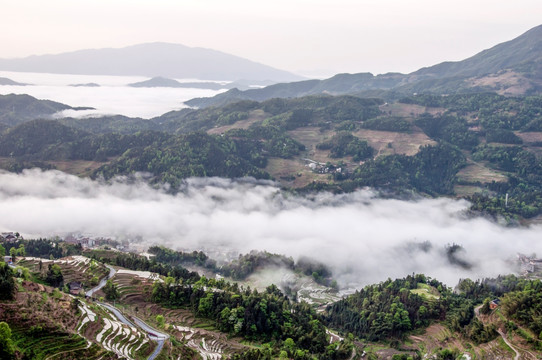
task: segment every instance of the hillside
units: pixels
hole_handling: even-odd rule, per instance
[[[63,110],[85,110],[90,108],[75,107],[48,100],[40,100],[28,95],[20,95],[10,94],[8,95],[0,95],[0,123],[10,126],[13,126],[31,120],[40,118],[43,119],[47,119],[51,117],[51,115]]]
[[[446,96],[422,95],[407,97],[391,104],[379,99],[367,99],[351,96],[311,96],[289,99],[273,99],[261,102],[246,101],[198,110],[186,109],[171,112],[150,120],[113,117],[94,119],[63,119],[55,121],[34,121],[14,127],[1,134],[0,166],[13,172],[29,167],[54,168],[78,175],[110,178],[144,171],[152,176],[147,179],[153,183],[169,183],[175,189],[185,178],[193,176],[218,176],[230,178],[249,176],[280,181],[283,186],[304,191],[353,191],[366,185],[400,196],[416,193],[432,196],[456,196],[468,199],[472,205],[473,214],[482,213],[514,223],[542,215],[542,159],[542,102],[540,96],[522,97],[507,97],[491,93]]]
[[[16,272],[0,261],[0,284],[2,288],[0,299],[0,354],[3,359],[43,359],[51,357],[98,359],[198,359],[265,359],[288,358],[301,360],[318,359],[343,360],[362,357],[373,359],[456,359],[461,357],[482,358],[535,358],[541,355],[542,344],[538,337],[542,325],[538,315],[542,282],[510,275],[480,280],[462,279],[454,289],[422,274],[416,274],[367,286],[341,299],[329,299],[325,308],[315,311],[317,305],[290,298],[296,296],[292,289],[287,297],[274,283],[251,289],[246,280],[226,278],[215,279],[216,263],[203,252],[178,252],[162,247],[151,247],[152,258],[126,252],[109,250],[102,246],[87,250],[61,241],[39,239],[0,243],[8,249],[17,249]],[[325,264],[311,264],[302,259],[294,265],[293,259],[276,254],[251,252],[226,265],[229,270],[269,266],[273,271],[300,266],[298,276],[312,271],[315,278],[326,273]],[[83,282],[84,291],[67,294],[73,281]],[[186,269],[191,264],[197,264],[207,277]],[[25,248],[33,255],[40,254],[44,258],[24,257]],[[76,255],[59,258],[68,249]]]
[[[497,73],[503,70],[511,70],[526,73],[535,73],[539,75],[542,68],[542,24],[528,31],[515,39],[497,45],[489,49],[483,51],[467,59],[456,62],[446,62],[416,71],[410,75],[426,76],[439,78],[466,77],[480,76],[488,74]]]
[[[504,94],[512,94],[516,95],[540,93],[542,89],[542,25],[532,29],[512,40],[483,51],[467,59],[456,62],[446,62],[422,69],[409,74],[390,73],[375,76],[369,73],[349,74],[339,74],[329,79],[304,81],[285,84],[276,84],[265,88],[243,91],[231,90],[211,98],[196,98],[185,103],[191,106],[202,107],[221,105],[240,100],[250,100],[261,101],[277,97],[299,97],[314,94],[359,94],[363,96],[375,96],[375,91],[381,96],[389,98],[397,98],[397,92],[403,96],[415,93],[429,93],[442,94],[494,91]]]
[[[196,82],[182,83],[173,79],[166,78],[162,77],[155,77],[145,81],[134,83],[129,84],[128,86],[135,87],[160,87],[183,88],[198,88],[205,89],[218,90],[224,88],[223,86],[217,83],[213,82]]]
[[[2,77],[0,77],[0,85],[11,85],[24,86],[28,84],[19,83],[12,80],[8,78]]]
[[[194,88],[215,90],[228,89],[238,89],[245,90],[260,86],[265,86],[276,83],[271,80],[243,80],[243,79],[228,83],[206,82],[180,82],[173,79],[161,77],[153,77],[152,79],[130,84],[127,86],[136,87],[160,87],[183,88]]]
[[[26,122],[7,131],[0,138],[0,156],[20,156],[42,152],[50,145],[73,141],[87,135],[85,132],[79,131],[51,120],[35,120]]]
[[[227,80],[232,81],[241,79],[283,81],[297,81],[302,77],[239,57],[214,50],[167,43],[148,43],[121,48],[91,49],[53,55],[42,55],[16,59],[0,59],[0,70],[11,71],[58,73],[62,74],[146,76],[150,77],[161,76],[169,78],[211,80]]]

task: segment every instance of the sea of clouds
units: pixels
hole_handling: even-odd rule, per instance
[[[131,117],[152,118],[173,110],[178,110],[186,107],[183,102],[196,97],[211,97],[225,90],[217,91],[213,90],[189,88],[141,88],[126,86],[132,83],[148,80],[146,77],[79,75],[13,72],[0,71],[0,77],[5,77],[17,82],[30,85],[25,86],[0,86],[0,94],[27,94],[40,99],[56,101],[74,107],[91,107],[97,110],[91,110],[77,111],[69,110],[58,113],[56,117],[73,117],[98,116],[119,114]],[[99,87],[71,86],[77,84],[87,84],[94,83],[101,85]],[[176,79],[181,82],[198,82],[194,79]]]
[[[50,236],[77,233],[121,239],[140,239],[147,244],[161,244],[177,249],[245,253],[255,249],[288,255],[296,259],[300,256],[307,256],[330,265],[341,286],[349,288],[421,272],[454,286],[460,278],[481,278],[517,271],[514,261],[518,252],[527,254],[542,253],[541,227],[506,228],[486,219],[466,217],[469,202],[445,198],[408,201],[380,198],[372,190],[361,190],[353,193],[336,195],[328,193],[300,196],[280,190],[275,183],[250,179],[232,180],[216,178],[188,179],[179,193],[171,194],[167,188],[156,189],[140,179],[119,177],[110,182],[80,178],[57,171],[43,171],[32,169],[19,174],[0,172],[0,231],[20,231],[28,237]],[[444,249],[451,244],[459,244],[465,249],[457,254],[459,260],[471,264],[470,268],[462,267],[449,261]]]

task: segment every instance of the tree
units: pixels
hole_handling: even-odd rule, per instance
[[[31,280],[31,277],[29,269],[24,267],[18,266],[16,268],[16,273],[15,275],[19,278],[21,278],[25,280]]]
[[[17,249],[14,247],[10,248],[10,249],[9,253],[11,257],[13,262],[15,261],[15,257],[17,253]]]
[[[9,326],[6,322],[0,322],[0,359],[14,359],[14,346],[11,337],[11,330]]]
[[[1,261],[5,260],[2,258],[5,256],[6,252],[5,253],[5,249],[0,243],[0,257],[1,257],[0,261]]]
[[[162,315],[157,315],[156,317],[156,321],[159,327],[162,328],[164,327],[165,321],[164,316]]]
[[[79,309],[80,301],[77,297],[73,297],[73,298],[71,302],[71,309],[76,312],[79,313]]]
[[[15,282],[14,278],[13,271],[8,264],[4,263],[0,265],[0,300],[9,300],[13,299],[15,291]]]
[[[489,314],[491,310],[490,307],[490,298],[486,298],[483,303],[482,307],[480,308],[480,312],[483,314]]]
[[[283,348],[286,349],[289,354],[292,354],[295,348],[295,343],[293,339],[292,338],[288,338],[284,341]]]
[[[45,281],[54,287],[60,287],[63,283],[63,275],[60,266],[56,264],[49,264],[48,269],[48,271],[46,275]]]
[[[19,248],[17,250],[17,255],[22,257],[26,256],[26,252],[25,248],[23,244],[20,244]]]
[[[119,294],[117,286],[110,280],[107,280],[106,284],[103,289],[104,292],[107,300],[114,300],[118,299],[120,294]]]

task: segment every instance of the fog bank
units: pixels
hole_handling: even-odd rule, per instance
[[[274,183],[251,180],[236,181],[216,178],[188,179],[181,192],[175,195],[168,194],[164,189],[154,189],[138,179],[117,178],[110,184],[80,178],[56,171],[34,170],[25,170],[22,174],[0,173],[0,231],[18,231],[30,237],[61,235],[72,232],[123,239],[139,236],[148,244],[162,244],[176,249],[245,252],[255,249],[284,254],[295,258],[304,255],[329,264],[341,285],[351,288],[420,271],[454,286],[460,278],[493,276],[514,271],[512,264],[517,252],[542,254],[541,227],[521,228],[505,228],[481,218],[467,219],[464,211],[470,206],[466,201],[441,198],[410,201],[377,198],[371,190],[362,190],[349,194],[335,195],[327,193],[304,197],[282,192]],[[446,246],[454,243],[462,245],[466,251],[458,255],[460,260],[473,265],[468,269],[451,263],[443,252]]]
[[[68,110],[57,113],[55,117],[93,117],[118,114],[130,117],[140,117],[146,119],[158,116],[170,111],[182,109],[188,107],[182,102],[198,97],[208,97],[213,96],[225,90],[218,91],[205,89],[187,88],[167,88],[163,87],[149,88],[135,88],[126,85],[132,83],[147,80],[149,78],[130,76],[110,76],[53,74],[14,72],[1,71],[0,76],[22,83],[31,84],[26,86],[0,86],[0,94],[27,94],[37,98],[51,100],[75,107],[91,107],[96,109],[80,111]],[[70,85],[94,83],[101,85],[97,87],[79,86],[75,87]],[[176,79],[182,82],[189,81],[193,82],[199,80],[187,79]]]

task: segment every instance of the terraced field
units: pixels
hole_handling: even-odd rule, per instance
[[[210,360],[217,360],[221,359],[225,351],[225,346],[219,335],[202,329],[174,325],[170,328],[176,332],[176,337],[180,340],[186,343],[188,347],[195,350],[203,359]]]
[[[121,297],[120,302],[125,313],[135,315],[156,326],[153,322],[158,314],[163,315],[166,323],[164,330],[174,336],[176,340],[198,353],[204,359],[221,359],[225,356],[242,351],[246,347],[239,342],[240,339],[232,339],[215,330],[212,323],[194,316],[192,311],[184,309],[167,309],[148,301],[153,281],[146,273],[138,272],[119,271],[112,280],[118,287]]]
[[[76,334],[52,333],[30,336],[27,331],[29,329],[14,328],[12,332],[12,336],[15,341],[15,345],[29,358],[37,360],[44,359],[66,359],[119,359],[116,355],[108,352],[96,344],[91,343],[82,337]]]
[[[15,302],[0,302],[0,320],[8,323],[12,329],[12,337],[20,352],[29,359],[119,359],[117,355],[86,339],[78,333],[78,325],[85,317],[84,313],[77,310],[76,303],[70,296],[50,287],[27,281],[21,281]]]
[[[146,359],[155,346],[147,337],[143,331],[137,328],[126,325],[117,319],[114,315],[104,308],[99,306],[93,305],[90,307],[83,302],[79,307],[82,314],[82,319],[76,330],[88,339],[99,344],[106,350],[116,354],[119,358],[134,359]]]
[[[29,257],[21,258],[16,264],[27,268],[34,273],[46,273],[49,264],[57,264],[60,266],[64,279],[64,283],[67,284],[73,281],[81,282],[86,285],[90,285],[92,278],[96,277],[98,279],[102,278],[110,271],[102,264],[89,258],[82,256],[71,256],[56,260],[52,260]]]

